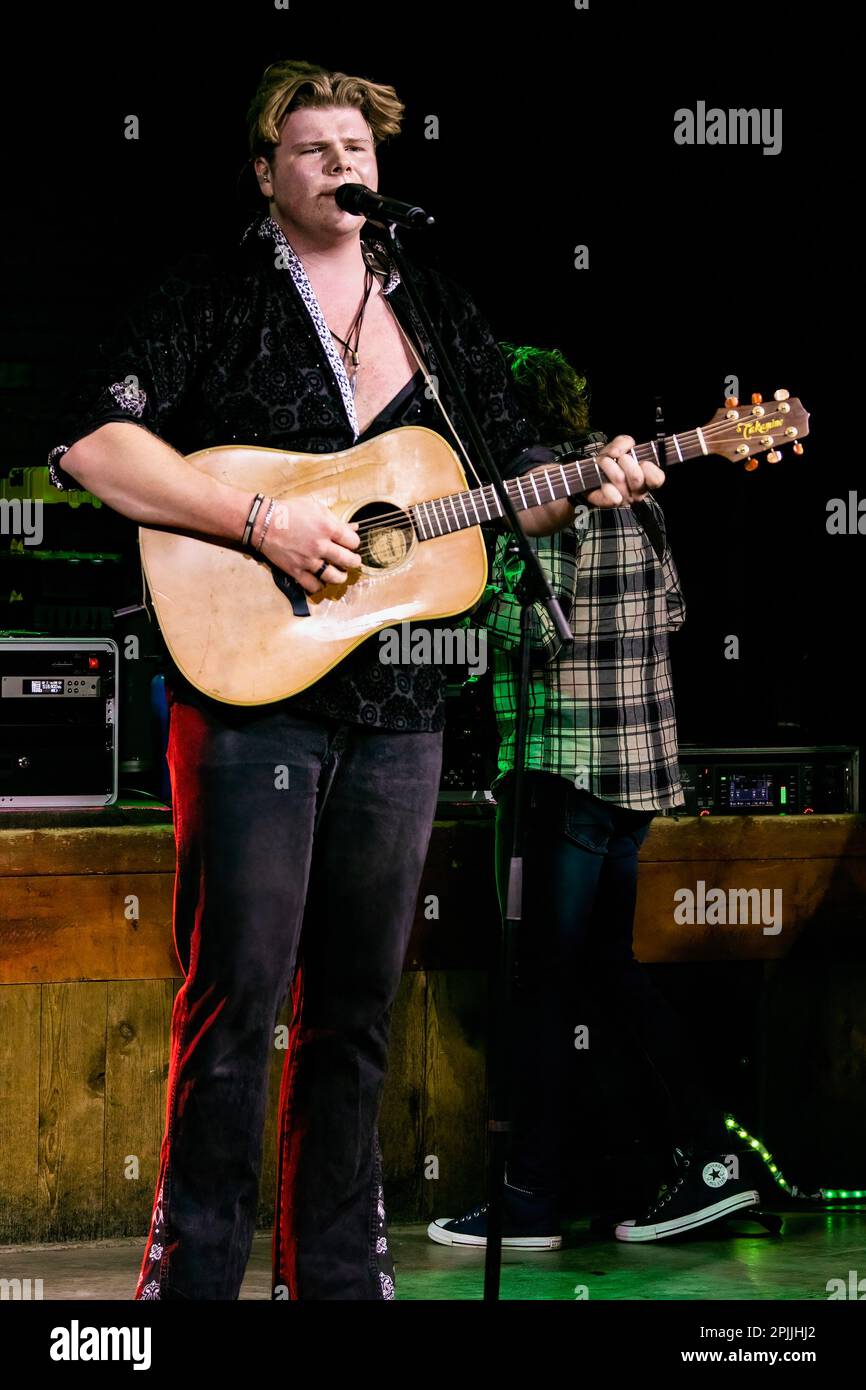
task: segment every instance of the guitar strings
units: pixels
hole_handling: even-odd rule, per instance
[[[408,530],[412,525],[407,513],[395,510],[358,524],[358,534],[362,535],[393,527],[398,519],[405,519]],[[677,434],[677,439],[683,439],[692,434],[697,439],[701,433],[706,440],[717,440],[719,434],[728,430],[732,444],[738,440],[736,432],[731,432],[732,421],[725,420]],[[413,507],[446,503],[464,496],[483,494],[489,492],[494,497],[493,484],[489,483],[479,488],[471,489],[464,493],[448,494],[440,498],[430,499],[428,503],[415,503]],[[539,465],[537,470],[519,476],[521,481],[533,472],[541,472],[548,467],[556,472],[560,467],[596,463],[598,455],[580,460],[571,460],[569,464],[557,465],[552,463]],[[517,488],[518,479],[506,479],[506,487],[513,500],[521,500]],[[652,443],[637,444],[632,452],[637,456],[639,451],[649,450],[651,457],[655,457]],[[794,441],[790,436],[783,441],[776,441],[776,448]],[[669,466],[681,460],[677,458],[666,462]],[[760,439],[754,441],[754,446],[760,446],[764,441]],[[674,435],[667,435],[665,441],[670,442]],[[456,513],[455,503],[451,504]],[[497,509],[497,520],[500,514]]]

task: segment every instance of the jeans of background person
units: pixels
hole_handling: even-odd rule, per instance
[[[393,1297],[393,1272],[384,1217],[377,1124],[387,1056],[391,1008],[397,992],[434,816],[441,769],[441,734],[381,732],[331,720],[300,717],[273,705],[251,712],[203,699],[201,704],[171,702],[168,756],[172,782],[177,861],[173,939],[186,978],[173,1007],[166,1124],[150,1233],[135,1298],[237,1299],[250,1251],[256,1217],[267,1093],[278,1016],[293,979],[298,1003],[281,1089],[272,1297],[295,1299],[380,1299]]]
[[[639,849],[655,814],[606,803],[553,774],[532,771],[526,774],[526,799],[522,926],[518,942],[512,1030],[512,1133],[508,1163],[508,1182],[536,1191],[555,1194],[562,1182],[560,1138],[578,1026],[587,1022],[581,999],[596,996],[606,1028],[622,1030],[645,1055],[669,1096],[671,1135],[682,1140],[722,1136],[723,1110],[705,1090],[691,1062],[693,1050],[679,1019],[632,953]],[[497,878],[501,900],[506,886],[513,820],[513,778],[510,774],[499,788],[497,818]],[[604,1063],[592,1048],[603,1044],[604,1031],[589,1025],[589,1064]]]

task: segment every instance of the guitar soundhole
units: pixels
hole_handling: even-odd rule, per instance
[[[360,553],[363,565],[369,568],[380,570],[388,569],[402,562],[409,553],[414,535],[412,524],[408,515],[387,502],[366,504],[351,516],[348,520],[358,523],[360,539]]]

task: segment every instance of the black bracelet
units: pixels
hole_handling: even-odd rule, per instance
[[[264,499],[264,494],[257,493],[253,501],[243,534],[241,544],[244,549],[248,549],[258,512]]]

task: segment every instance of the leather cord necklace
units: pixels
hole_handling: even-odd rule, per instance
[[[365,266],[365,288],[364,295],[361,305],[349,330],[348,339],[343,339],[333,330],[328,328],[332,335],[344,348],[342,356],[345,365],[347,352],[351,357],[353,371],[350,381],[350,386],[354,397],[355,391],[357,374],[360,363],[358,348],[361,329],[367,305],[374,281],[374,277],[370,267]]]

